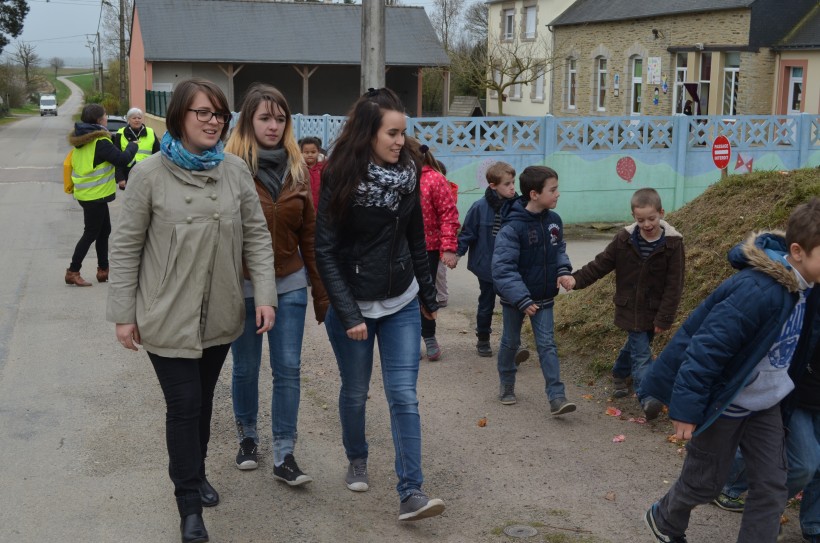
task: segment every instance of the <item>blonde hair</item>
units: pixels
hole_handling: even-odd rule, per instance
[[[288,170],[293,183],[289,188],[308,182],[301,150],[294,136],[291,113],[284,95],[277,89],[270,85],[258,83],[251,86],[244,97],[240,112],[239,120],[226,143],[225,150],[238,156],[245,161],[254,176],[258,173],[258,152],[259,146],[254,133],[253,120],[256,111],[261,103],[265,102],[269,113],[274,116],[274,104],[280,108],[286,117],[286,123],[282,135],[280,146],[284,148],[288,156]]]

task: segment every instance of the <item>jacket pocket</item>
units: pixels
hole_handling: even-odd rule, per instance
[[[176,258],[177,250],[177,240],[176,229],[172,229],[167,251],[165,255],[164,262],[156,262],[161,265],[158,269],[159,273],[156,277],[156,284],[152,290],[146,306],[146,311],[150,311],[153,307],[160,294],[166,286],[169,275],[169,270],[173,269]]]
[[[629,307],[630,298],[627,296],[622,296],[617,295],[613,296],[613,303],[618,307]]]

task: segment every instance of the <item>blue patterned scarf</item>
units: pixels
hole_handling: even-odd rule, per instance
[[[191,152],[185,149],[181,141],[172,137],[167,131],[162,138],[161,143],[161,151],[163,155],[182,168],[188,170],[199,171],[208,170],[218,166],[225,156],[223,151],[224,147],[223,143],[220,139],[213,148],[209,149],[198,155]]]

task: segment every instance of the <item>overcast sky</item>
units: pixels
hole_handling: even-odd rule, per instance
[[[34,45],[36,52],[43,60],[45,66],[52,57],[59,57],[63,59],[67,67],[91,66],[91,50],[87,44],[89,39],[93,40],[98,30],[101,8],[101,0],[28,0],[30,10],[24,24],[23,33],[17,39]],[[402,0],[403,5],[423,6],[428,9],[434,0]],[[15,40],[4,49],[4,54],[15,48]]]

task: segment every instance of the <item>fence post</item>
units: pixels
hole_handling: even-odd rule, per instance
[[[675,185],[673,206],[672,210],[680,209],[684,204],[684,194],[686,182],[686,175],[687,153],[689,149],[689,133],[691,118],[689,115],[673,115],[673,139],[675,151]]]
[[[809,156],[809,151],[811,143],[811,135],[812,119],[813,115],[807,113],[803,113],[797,117],[797,122],[798,126],[796,132],[798,136],[798,155],[797,168],[804,168],[808,162]]]
[[[329,149],[329,139],[330,131],[329,127],[330,123],[330,114],[325,114],[321,117],[323,118],[322,129],[322,142],[325,149]]]
[[[549,114],[542,118],[543,134],[544,138],[542,152],[545,163],[549,154],[551,154],[556,149],[557,129],[557,119],[553,115]]]
[[[296,140],[298,141],[302,138],[301,131],[301,126],[302,114],[298,113],[293,115],[292,114],[292,119],[294,127],[294,135]]]

